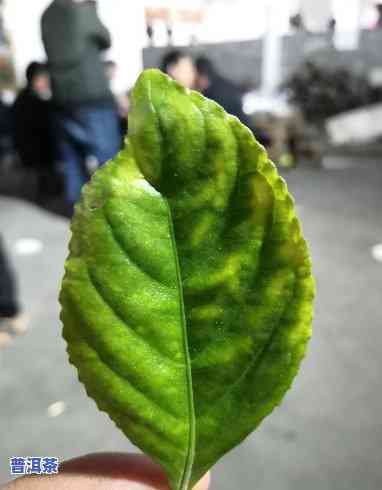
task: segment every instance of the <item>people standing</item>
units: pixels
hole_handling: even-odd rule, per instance
[[[247,124],[247,115],[243,112],[242,99],[242,93],[238,87],[232,82],[221,75],[216,69],[212,61],[204,56],[200,56],[195,60],[196,72],[196,88],[200,91],[207,97],[217,102],[229,113],[238,117],[243,123]]]
[[[241,122],[249,127],[255,135],[257,140],[265,146],[269,146],[271,142],[270,136],[258,128],[255,128],[250,118],[243,110],[242,91],[232,82],[221,75],[216,69],[212,61],[208,58],[204,56],[200,56],[195,60],[196,74],[196,81],[195,85],[197,89],[207,97],[213,100],[219,104],[229,113],[239,118]]]
[[[27,318],[20,312],[20,308],[18,300],[14,275],[5,250],[1,236],[0,237],[0,349],[10,343],[12,336],[24,333],[27,327]]]
[[[47,197],[52,197],[58,192],[59,186],[58,177],[55,165],[57,154],[53,129],[50,84],[48,71],[46,65],[38,62],[33,62],[28,65],[26,72],[27,85],[19,93],[12,107],[12,114],[14,133],[14,141],[15,147],[22,163],[31,174],[35,191],[33,196],[37,202],[42,202]]]
[[[117,110],[101,57],[101,52],[111,47],[111,36],[98,17],[96,2],[88,0],[54,0],[43,14],[41,25],[43,42],[46,50],[51,78],[53,101],[57,109],[57,120],[58,142],[64,166],[66,197],[71,206],[78,200],[82,186],[96,167],[113,158],[120,148],[121,142]]]
[[[190,55],[185,52],[178,50],[171,50],[165,54],[161,61],[161,70],[186,88],[192,89],[195,85],[195,78],[196,76],[194,63]]]

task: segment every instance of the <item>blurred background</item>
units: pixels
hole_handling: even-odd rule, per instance
[[[89,452],[134,450],[126,439],[86,395],[67,359],[59,319],[58,295],[69,236],[69,219],[81,188],[93,171],[117,152],[128,129],[129,93],[142,68],[159,67],[188,87],[199,90],[245,122],[269,152],[296,198],[297,210],[311,246],[318,289],[313,338],[303,367],[285,401],[245,442],[222,459],[212,471],[212,490],[380,490],[382,486],[382,392],[381,387],[382,327],[382,5],[370,0],[99,0],[95,2],[76,0],[32,0],[0,0],[0,485],[10,479],[9,457],[16,456],[58,456],[60,460]]]

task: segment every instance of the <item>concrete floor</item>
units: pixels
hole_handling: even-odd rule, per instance
[[[382,241],[382,166],[375,161],[345,161],[344,165],[337,161],[329,162],[329,170],[301,168],[290,172],[285,176],[295,196],[306,234],[311,244],[318,289],[313,339],[301,372],[284,401],[251,437],[219,462],[213,470],[212,490],[380,490],[382,486],[382,398],[381,379],[382,357],[382,263],[375,262],[370,253],[371,246]],[[0,484],[9,479],[8,458],[12,456],[49,455],[65,458],[89,452],[115,450],[129,451],[133,447],[86,395],[66,359],[65,346],[60,336],[57,296],[68,239],[68,223],[29,204],[6,198],[0,198],[0,230],[5,236],[19,279],[22,302],[30,318],[30,330],[0,353]],[[33,238],[43,242],[43,251],[32,255],[19,255],[21,238]],[[48,406],[62,400],[67,408],[60,416],[48,416]]]

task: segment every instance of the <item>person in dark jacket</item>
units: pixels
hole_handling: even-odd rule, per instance
[[[0,234],[0,349],[10,343],[11,339],[11,335],[23,334],[27,328],[27,317],[21,313],[18,298],[16,283],[13,271],[4,247],[2,238]]]
[[[265,133],[254,128],[252,122],[244,112],[242,102],[242,92],[234,83],[220,75],[215,68],[211,60],[204,56],[200,56],[195,60],[196,74],[196,88],[207,97],[213,100],[219,104],[229,113],[239,118],[241,122],[250,128],[254,133],[258,141],[266,146],[270,144],[270,138]]]
[[[10,106],[8,104],[4,103],[1,97],[1,92],[0,94],[0,167],[5,159],[12,157],[13,149],[13,135],[12,114]]]
[[[100,54],[112,46],[109,32],[99,19],[95,2],[87,0],[54,0],[43,14],[41,25],[43,42],[46,50],[51,78],[53,101],[58,111],[59,144],[64,165],[65,183],[67,200],[72,204],[78,200],[81,188],[94,168],[112,158],[120,150],[120,139],[118,115]]]
[[[7,257],[3,243],[3,240],[0,234],[0,306],[0,319],[16,317],[19,312],[19,305],[16,296],[16,290],[14,276]]]
[[[229,113],[236,116],[246,125],[247,117],[243,111],[242,104],[242,94],[238,87],[232,82],[220,75],[215,68],[214,64],[206,57],[202,56],[196,59],[195,63],[197,75],[196,82],[197,88],[207,97],[213,100],[219,104]]]
[[[12,107],[13,130],[14,144],[23,165],[30,171],[37,182],[35,198],[40,201],[46,197],[54,195],[58,189],[58,178],[55,170],[56,152],[55,139],[52,124],[52,109],[50,99],[50,86],[48,70],[45,64],[33,62],[27,67],[26,74],[27,85],[18,95]]]

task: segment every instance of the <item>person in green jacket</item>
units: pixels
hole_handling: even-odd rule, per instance
[[[113,96],[106,76],[101,53],[111,47],[111,38],[108,30],[101,22],[97,13],[96,2],[87,0],[54,0],[43,14],[41,24],[43,41],[47,55],[52,87],[53,102],[57,111],[57,124],[59,145],[64,167],[66,198],[72,205],[78,200],[82,186],[86,181],[94,168],[112,158],[119,151],[121,142],[118,117]]]

